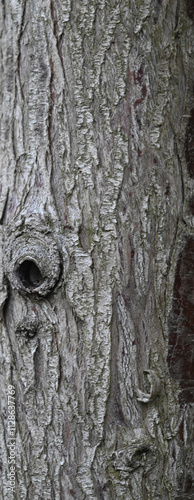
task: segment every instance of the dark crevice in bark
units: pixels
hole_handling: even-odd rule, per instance
[[[11,131],[12,135],[12,141],[13,155],[15,163],[14,178],[14,189],[17,175],[16,177],[16,173],[17,155],[16,153],[17,149],[17,145],[15,139],[15,115],[14,117],[16,107],[17,99],[17,86],[16,79],[15,77],[14,95],[14,102],[12,120],[12,127]]]
[[[34,365],[35,385],[36,390],[39,390],[42,385],[41,378],[42,380],[42,355],[41,350],[40,341],[38,338],[38,344],[36,350],[34,354]]]
[[[101,442],[97,448],[95,453],[94,464],[99,453],[102,453],[104,463],[100,464],[103,470],[103,475],[100,479],[96,476],[96,472],[93,468],[93,481],[96,497],[103,500],[105,497],[106,491],[109,496],[106,498],[115,498],[113,488],[112,480],[109,481],[109,467],[112,453],[118,445],[115,441],[114,449],[109,445],[109,437],[110,433],[114,433],[116,437],[117,428],[127,427],[123,413],[120,398],[120,393],[117,364],[118,362],[119,334],[117,322],[118,321],[117,314],[117,301],[119,292],[115,290],[113,294],[113,312],[111,326],[111,344],[110,367],[110,373],[109,394],[106,405],[106,412],[104,420],[104,426],[103,436]],[[107,447],[109,449],[109,453],[107,456]]]
[[[190,117],[188,123],[186,131],[185,146],[185,150],[186,160],[188,171],[189,174],[192,179],[194,178],[194,108],[193,108],[190,113]]]
[[[51,102],[49,110],[48,129],[49,146],[51,162],[51,173],[53,170],[54,159],[53,157],[52,138],[52,128],[53,114],[53,110],[55,102],[55,97],[53,81],[54,81],[54,64],[51,58],[50,65],[51,70],[50,83],[50,92]]]
[[[175,31],[176,31],[178,27],[179,21],[180,4],[180,0],[177,0],[177,3],[175,15],[175,29],[174,27]]]
[[[169,272],[171,268],[173,254],[175,247],[177,239],[179,223],[179,219],[178,217],[175,225],[174,234],[172,242],[170,249],[169,256],[167,263],[167,277],[169,276]],[[167,305],[167,294],[168,290],[166,286],[165,288],[165,302]]]
[[[3,19],[5,22],[6,13],[6,9],[5,0],[1,0],[2,5],[3,9],[2,8],[3,12]]]
[[[192,216],[194,216],[194,195],[191,197],[190,198],[188,202],[188,205],[189,211]]]
[[[4,205],[0,221],[0,225],[3,225],[5,221],[7,212],[9,197],[9,186],[6,194],[6,198],[4,202]]]
[[[180,217],[184,216],[183,215],[183,207],[185,199],[184,186],[184,181],[182,167],[181,160],[179,156],[177,144],[176,140],[175,138],[174,148],[175,152],[175,156],[177,159],[179,171],[181,187],[181,192],[182,198],[180,206]]]
[[[62,43],[61,45],[63,35],[59,36],[61,37],[58,36],[57,27],[57,21],[55,11],[54,2],[55,1],[51,0],[51,15],[53,23],[53,30],[56,41],[56,45],[63,72],[64,79],[65,85],[66,83],[66,79],[64,63],[63,59],[62,48],[61,50]]]
[[[59,354],[59,367],[58,382],[57,392],[60,393],[62,383],[63,379],[62,361],[62,357],[60,353]],[[59,353],[59,349],[58,347],[58,351]],[[58,342],[57,339],[56,342]],[[56,333],[55,334],[56,336]]]
[[[22,17],[20,31],[18,41],[18,75],[20,86],[21,91],[21,95],[23,100],[23,102],[25,98],[21,82],[21,49],[20,51],[22,36],[23,34],[25,21],[26,7],[27,0],[25,0],[24,3]]]
[[[125,425],[125,420],[122,409],[120,398],[120,392],[118,380],[118,372],[117,366],[118,360],[117,360],[119,344],[119,334],[118,330],[116,313],[117,305],[117,299],[119,292],[115,291],[114,295],[113,304],[113,312],[111,334],[112,332],[111,345],[111,356],[110,379],[110,387],[109,398],[107,404],[107,410],[105,423],[105,427],[114,424],[118,423],[121,425]]]

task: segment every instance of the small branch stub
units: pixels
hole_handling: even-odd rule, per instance
[[[145,370],[144,369],[144,373],[147,377],[150,387],[149,393],[146,393],[137,388],[136,390],[137,396],[137,400],[140,402],[144,403],[148,403],[153,400],[155,399],[155,397],[159,395],[161,387],[161,383],[158,377],[154,371],[149,369]]]

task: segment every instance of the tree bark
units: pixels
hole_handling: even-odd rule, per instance
[[[0,174],[1,268],[0,272],[1,338],[0,343],[1,441],[1,498],[30,499],[149,500],[192,499],[194,495],[193,455],[194,451],[194,358],[193,335],[194,303],[194,197],[193,193],[194,165],[193,145],[194,103],[193,49],[194,37],[194,8],[191,0],[83,0],[0,0],[1,65],[0,78],[1,115],[0,120]],[[10,459],[10,438],[9,417],[11,412],[8,398],[13,389],[16,423],[14,456],[15,478],[13,493],[9,485]]]

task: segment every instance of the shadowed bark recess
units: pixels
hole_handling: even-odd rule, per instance
[[[193,161],[194,60],[193,3],[185,0],[16,0],[7,2],[0,0],[0,351],[0,452],[1,468],[0,499],[35,500],[121,500],[191,500],[194,486],[193,457],[194,354],[192,329],[194,312],[193,286],[194,248],[193,217],[194,168]],[[10,411],[15,415],[14,444],[10,448]],[[15,469],[10,468],[11,449]],[[13,478],[13,493],[10,488],[10,471]]]
[[[191,113],[188,123],[186,133],[186,142],[185,146],[186,154],[186,159],[188,171],[191,178],[194,178],[194,108],[193,110],[192,108]]]

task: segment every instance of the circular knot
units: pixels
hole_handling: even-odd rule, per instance
[[[60,277],[62,264],[58,247],[51,234],[48,230],[41,231],[35,230],[30,227],[26,227],[23,231],[17,229],[9,234],[4,249],[4,260],[5,270],[11,286],[21,292],[31,294],[37,294],[44,297],[56,284]]]

